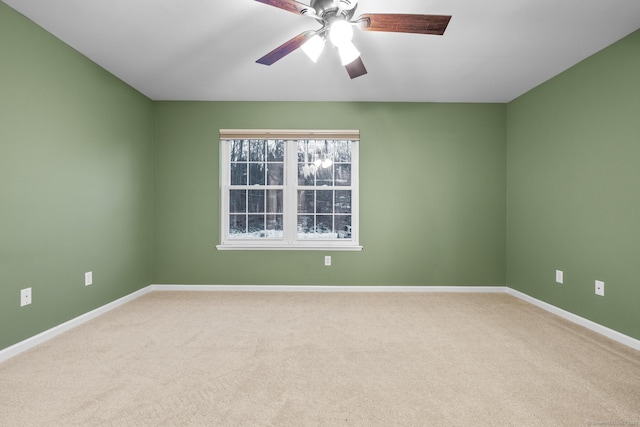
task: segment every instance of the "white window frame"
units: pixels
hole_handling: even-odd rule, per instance
[[[220,129],[220,185],[221,243],[215,247],[219,250],[307,250],[358,251],[362,250],[359,241],[359,130],[238,130]],[[229,192],[231,188],[230,181],[230,145],[227,141],[236,139],[285,140],[284,192],[283,197],[283,225],[284,237],[280,239],[238,239],[229,237]],[[352,140],[351,165],[351,186],[346,188],[351,189],[351,238],[331,239],[297,239],[297,176],[298,172],[297,153],[297,141],[302,140],[332,140]],[[268,185],[259,187],[269,189]],[[330,187],[337,190],[341,187]]]

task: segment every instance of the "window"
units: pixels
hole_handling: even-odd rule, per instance
[[[221,244],[216,247],[222,250],[245,249],[274,249],[361,250],[358,238],[358,161],[359,131],[289,131],[221,130]]]

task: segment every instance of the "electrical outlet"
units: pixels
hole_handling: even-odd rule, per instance
[[[595,291],[596,295],[603,296],[604,296],[604,287],[605,283],[601,281],[597,280],[595,282]]]
[[[32,288],[26,288],[21,290],[20,295],[20,301],[21,307],[32,304]]]
[[[88,286],[93,284],[92,276],[92,272],[86,272],[85,275],[85,286]]]
[[[324,265],[327,266],[331,266],[331,256],[325,256],[325,258]]]
[[[561,284],[563,283],[563,271],[559,270],[556,270],[556,283]]]

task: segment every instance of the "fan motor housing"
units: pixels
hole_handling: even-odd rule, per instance
[[[350,10],[344,10],[339,7],[339,0],[311,0],[310,6],[315,10],[317,15],[326,20],[336,17],[342,16],[347,20],[351,19],[355,11],[356,7],[355,7]]]

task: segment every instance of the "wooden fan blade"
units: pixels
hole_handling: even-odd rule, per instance
[[[254,0],[261,3],[276,7],[293,13],[300,14],[305,9],[309,9],[309,6],[298,2],[294,0]]]
[[[403,33],[415,33],[422,34],[443,35],[452,16],[444,15],[428,15],[406,14],[363,14],[358,18],[357,22],[361,24],[361,28],[366,31],[398,32]]]
[[[367,71],[360,56],[357,59],[350,63],[345,66],[346,69],[351,79],[367,74]]]
[[[291,39],[270,52],[256,61],[258,63],[266,65],[271,65],[285,56],[302,46],[308,39],[312,37],[316,33],[313,31],[306,31]]]

